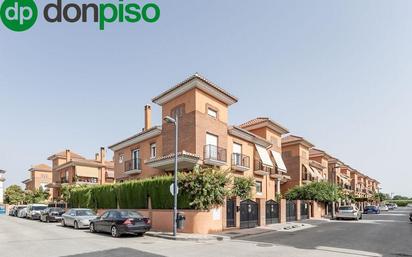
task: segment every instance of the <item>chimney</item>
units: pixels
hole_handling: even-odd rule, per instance
[[[101,147],[100,150],[100,161],[103,165],[105,163],[106,157],[106,151],[104,147]]]
[[[100,157],[99,153],[96,153],[95,156],[95,161],[100,161]]]
[[[71,159],[71,154],[70,150],[67,149],[66,152],[66,162],[69,162]]]
[[[151,128],[151,107],[150,105],[146,105],[144,109],[145,113],[145,125],[144,129],[145,131]]]

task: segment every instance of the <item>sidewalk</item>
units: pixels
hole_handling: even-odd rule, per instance
[[[218,234],[232,238],[230,239],[235,239],[250,236],[259,235],[276,231],[281,232],[292,232],[307,229],[329,221],[328,219],[310,219],[308,220],[300,221],[284,223],[280,224],[281,223],[263,226],[247,229],[236,229],[223,231],[222,233]]]

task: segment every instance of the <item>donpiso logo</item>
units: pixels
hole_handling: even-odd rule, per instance
[[[6,27],[13,31],[19,32],[28,30],[34,25],[37,19],[38,14],[38,10],[36,5],[33,0],[5,0],[1,6],[0,11],[0,16],[3,23]]]
[[[99,29],[104,30],[107,24],[116,22],[121,23],[127,22],[130,23],[136,23],[142,21],[149,23],[157,22],[160,17],[160,8],[154,3],[139,4],[131,1],[117,0],[117,4],[113,3],[102,3],[98,4],[92,3],[64,3],[63,0],[55,0],[55,2],[46,4],[43,10],[43,15],[46,23],[60,23],[64,22],[71,23],[81,22],[85,23],[90,21],[99,24]],[[38,10],[34,0],[4,0],[0,9],[0,17],[5,26],[11,30],[19,32],[29,30],[35,23],[38,16]]]

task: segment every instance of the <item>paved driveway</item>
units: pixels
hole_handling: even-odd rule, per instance
[[[270,243],[294,247],[302,249],[315,249],[333,252],[346,252],[361,251],[377,253],[386,256],[412,256],[412,224],[408,221],[409,214],[412,210],[407,208],[399,208],[394,211],[384,212],[378,215],[364,215],[363,220],[357,221],[304,221],[316,226],[309,229],[293,232],[277,232],[267,233],[260,235],[244,237],[241,240]]]

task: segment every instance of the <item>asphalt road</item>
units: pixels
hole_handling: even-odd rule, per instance
[[[0,216],[0,257],[46,257],[55,256],[96,257],[226,257],[234,256],[239,257],[267,257],[271,256],[282,257],[342,257],[355,256],[359,257],[384,256],[412,256],[412,226],[407,219],[408,210],[403,209],[395,212],[368,216],[362,221],[357,222],[349,221],[308,221],[313,225],[303,230],[287,232],[270,232],[256,236],[250,236],[235,240],[227,241],[204,241],[200,242],[186,241],[173,241],[145,236],[141,237],[127,236],[120,238],[113,238],[105,234],[93,234],[85,230],[75,230],[71,228],[65,228],[57,224],[49,224],[7,216]]]
[[[315,249],[334,252],[344,252],[350,250],[370,252],[379,254],[383,256],[412,256],[412,223],[408,222],[409,214],[412,210],[409,208],[399,208],[396,210],[382,213],[378,215],[364,215],[363,220],[357,221],[332,221],[328,222],[322,221],[304,221],[318,226],[309,229],[293,232],[274,232],[242,238],[242,240],[270,243],[288,246],[292,246],[301,249]]]

